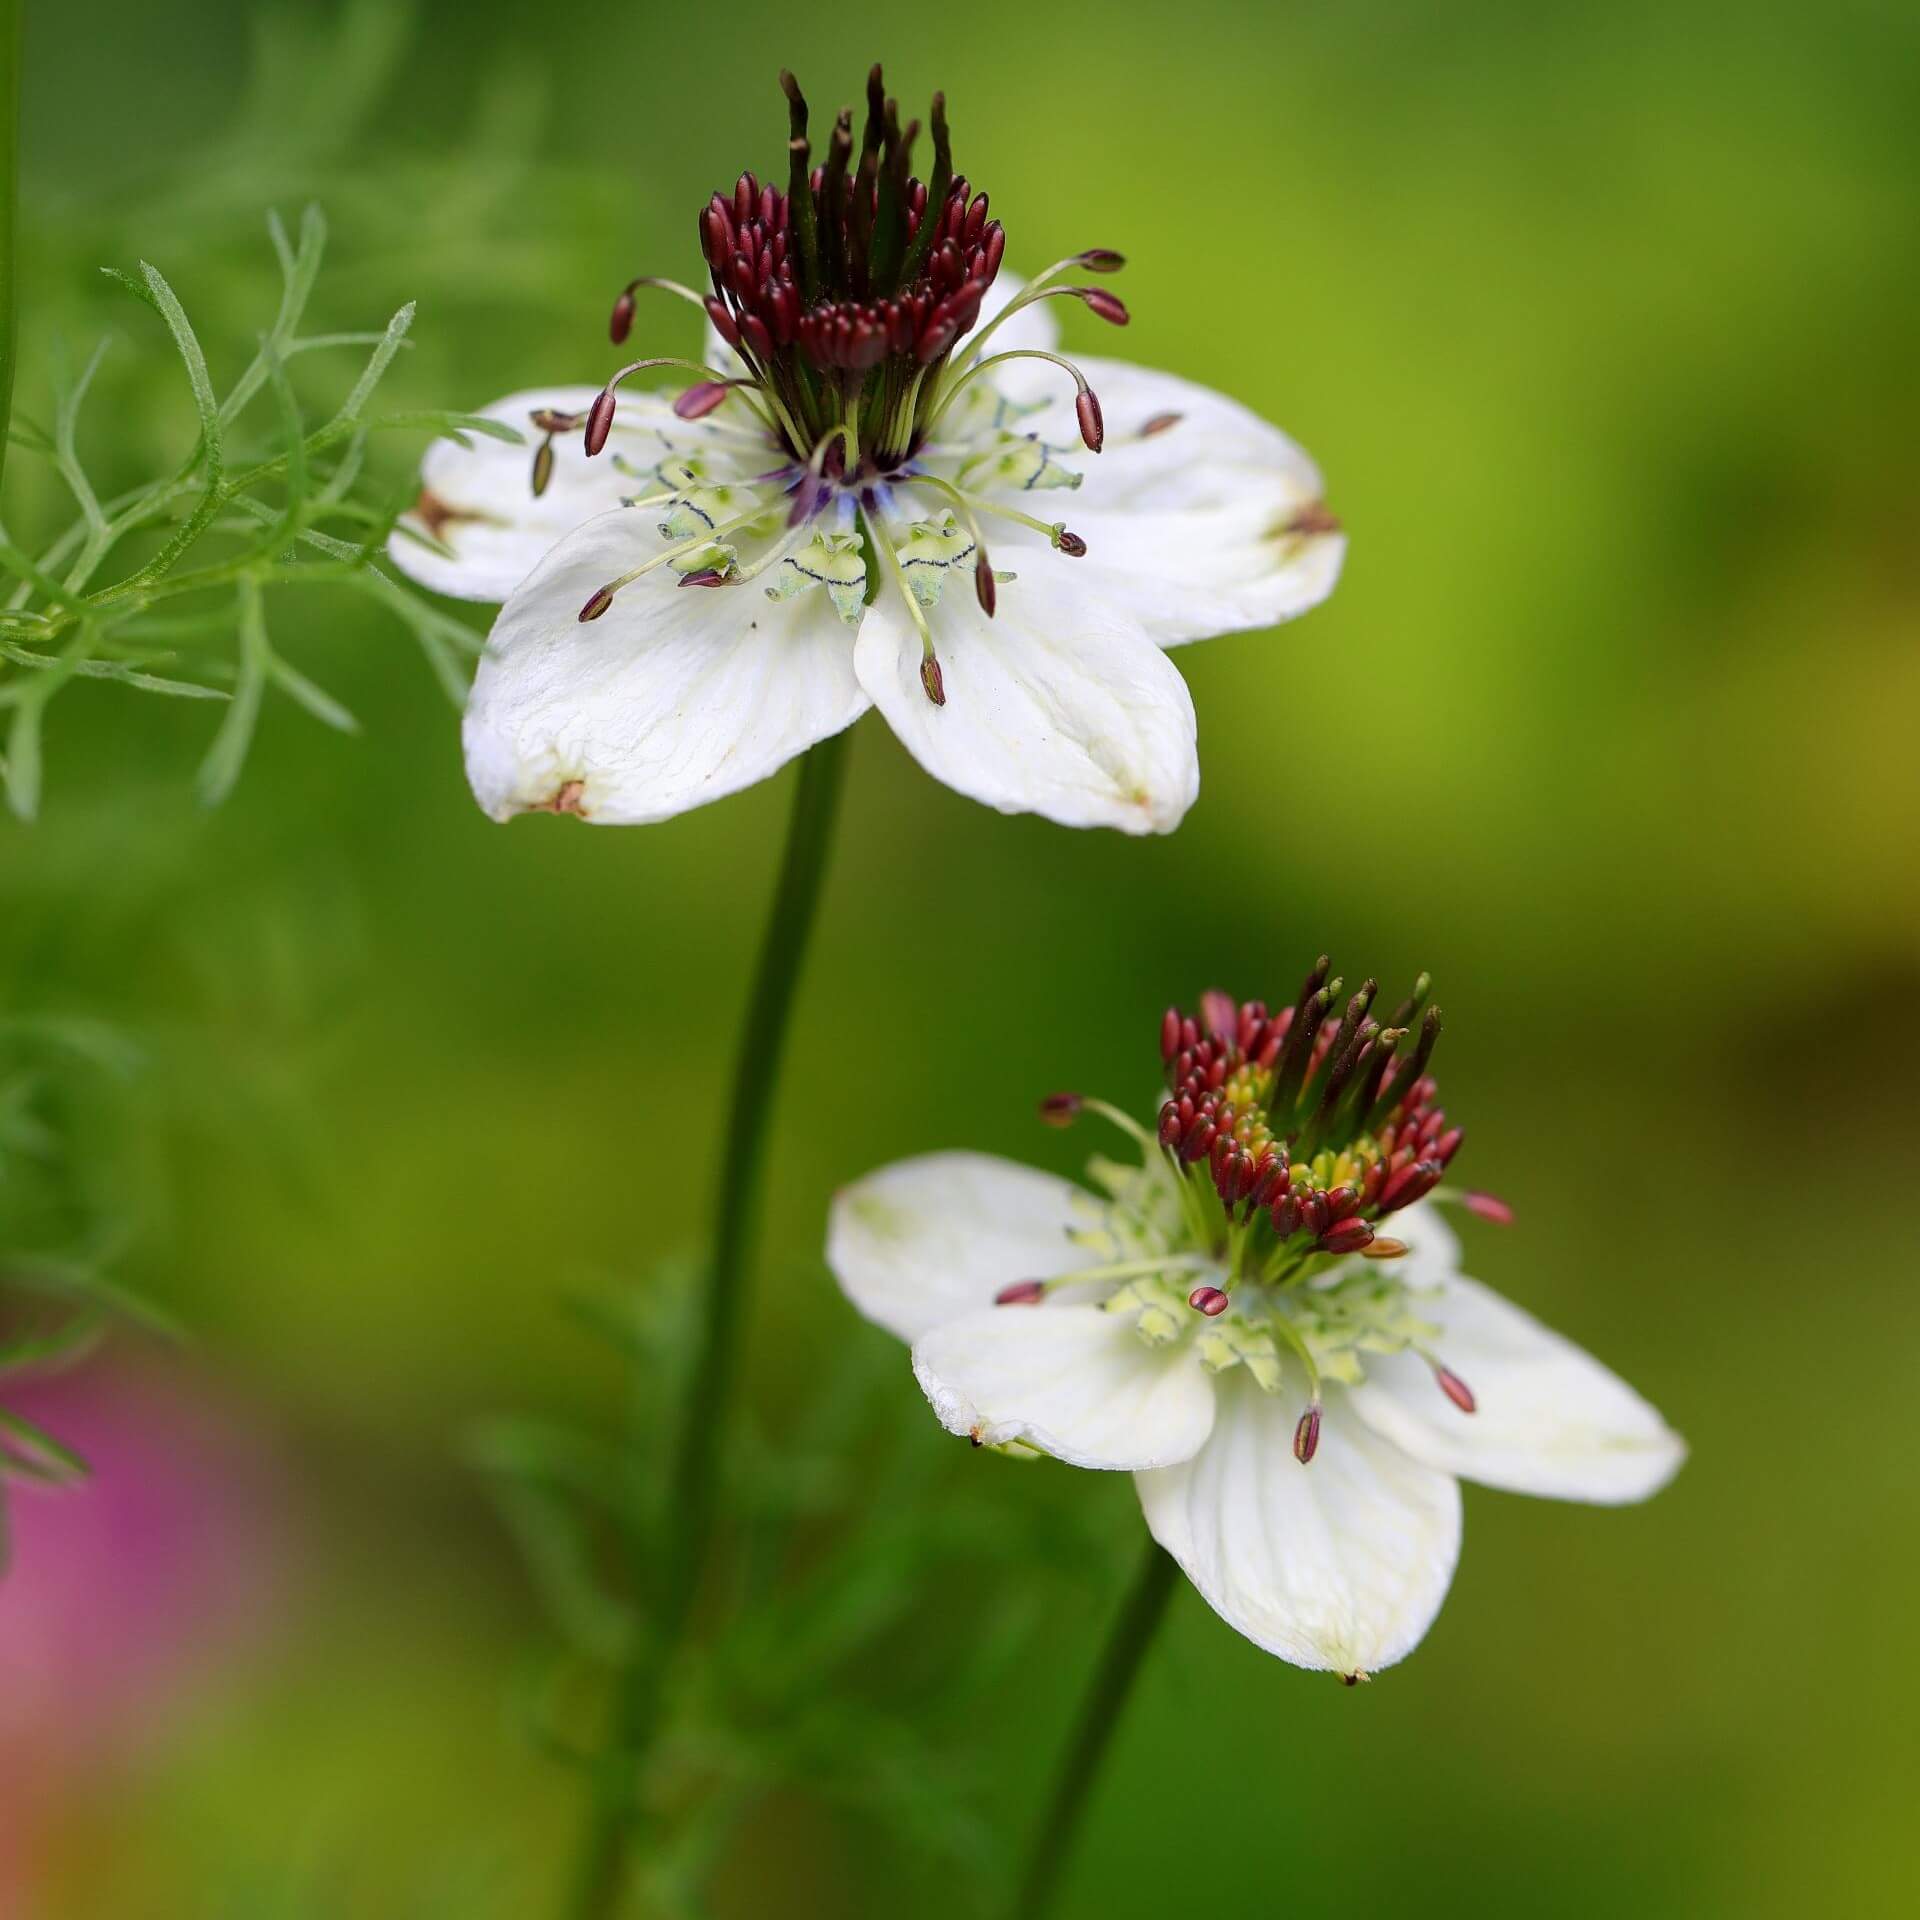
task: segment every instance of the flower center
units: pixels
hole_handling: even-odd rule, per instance
[[[1002,1304],[1035,1303],[1055,1288],[1097,1283],[1108,1311],[1132,1313],[1141,1336],[1156,1345],[1180,1339],[1197,1327],[1196,1355],[1212,1371],[1244,1364],[1263,1388],[1276,1391],[1290,1362],[1303,1369],[1310,1399],[1295,1441],[1303,1461],[1318,1448],[1322,1378],[1358,1382],[1363,1352],[1415,1351],[1430,1362],[1439,1388],[1466,1414],[1475,1409],[1471,1391],[1430,1350],[1442,1330],[1420,1318],[1420,1299],[1385,1266],[1410,1250],[1381,1229],[1393,1215],[1433,1192],[1461,1145],[1462,1131],[1447,1124],[1428,1066],[1442,1025],[1425,974],[1385,1021],[1373,1017],[1378,985],[1368,979],[1335,1014],[1344,986],[1321,957],[1292,1005],[1279,1011],[1208,992],[1197,1017],[1170,1007],[1161,1023],[1160,1048],[1169,1092],[1151,1134],[1105,1103],[1061,1094],[1042,1104],[1042,1118],[1064,1126],[1084,1107],[1113,1120],[1142,1143],[1144,1164],[1138,1170],[1100,1161],[1092,1171],[1111,1199],[1102,1229],[1087,1237],[1099,1263],[1045,1282],[1027,1282],[1002,1292]],[[1495,1219],[1506,1210],[1482,1195],[1462,1201]]]

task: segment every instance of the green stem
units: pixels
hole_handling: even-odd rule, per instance
[[[15,267],[18,185],[20,78],[22,47],[23,0],[0,0],[0,477],[4,472],[16,359],[17,280]]]
[[[669,1672],[686,1634],[716,1525],[715,1489],[722,1438],[736,1378],[737,1336],[746,1318],[752,1259],[759,1223],[768,1130],[789,1015],[816,912],[844,775],[849,736],[844,733],[816,743],[801,762],[781,871],[759,958],[738,1055],[722,1153],[700,1346],[684,1404],[674,1460],[652,1628],[620,1677],[613,1734],[597,1776],[595,1796],[566,1911],[575,1920],[606,1920],[620,1911],[637,1827],[640,1775],[659,1722]]]
[[[1014,1920],[1039,1920],[1048,1910],[1108,1746],[1178,1579],[1177,1563],[1151,1540],[1133,1585],[1111,1631],[1098,1668],[1082,1703],[1079,1719],[1056,1776],[1048,1806],[1031,1843],[1017,1898],[1011,1910]]]

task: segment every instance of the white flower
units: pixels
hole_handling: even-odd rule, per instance
[[[911,181],[888,104],[875,101],[879,180],[871,232],[853,219],[841,128],[806,194],[815,216],[811,254],[788,215],[807,161],[803,146],[787,196],[744,175],[733,197],[714,195],[701,226],[715,289],[705,361],[700,382],[678,397],[574,387],[516,393],[483,411],[541,436],[531,481],[525,453],[489,440],[430,448],[419,503],[394,535],[392,558],[415,579],[448,595],[504,602],[473,687],[464,731],[470,783],[490,815],[552,809],[615,825],[660,820],[753,784],[873,706],[934,777],[1004,812],[1035,811],[1067,825],[1170,832],[1196,797],[1199,776],[1192,702],[1166,647],[1293,618],[1332,591],[1345,549],[1312,461],[1286,436],[1233,401],[1183,380],[1108,360],[1060,360],[1047,301],[1072,296],[1119,325],[1126,309],[1083,279],[1121,264],[1104,250],[1074,256],[1023,287],[998,271],[1005,236],[951,169],[938,107],[933,196]],[[615,308],[616,339],[632,321],[632,288]],[[900,221],[883,257],[890,190]]]
[[[1219,1615],[1258,1645],[1296,1664],[1358,1678],[1400,1659],[1421,1640],[1444,1598],[1460,1548],[1460,1478],[1524,1493],[1605,1504],[1645,1499],[1678,1470],[1685,1448],[1651,1405],[1598,1362],[1460,1271],[1457,1242],[1429,1196],[1452,1147],[1424,1071],[1432,1040],[1403,1049],[1367,1018],[1371,982],[1336,1026],[1323,961],[1293,1013],[1211,1006],[1212,1032],[1170,1014],[1169,1098],[1157,1139],[1099,1102],[1085,1103],[1130,1130],[1145,1150],[1141,1167],[1093,1162],[1094,1191],[992,1156],[941,1152],[881,1169],[836,1196],[826,1258],[857,1309],[911,1344],[914,1371],[943,1425],[981,1445],[1030,1447],[1077,1466],[1133,1472],[1148,1526]]]

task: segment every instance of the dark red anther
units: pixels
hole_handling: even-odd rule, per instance
[[[616,393],[610,387],[597,394],[587,415],[584,444],[586,454],[590,457],[599,454],[605,446],[614,419],[616,403]]]
[[[758,183],[751,171],[746,171],[738,178],[733,196],[733,212],[736,223],[744,225],[750,220],[758,197]]]
[[[624,343],[630,334],[635,312],[635,301],[632,289],[627,289],[619,295],[612,310],[609,326],[610,341],[616,345]]]
[[[1159,1144],[1164,1148],[1171,1148],[1180,1136],[1182,1125],[1178,1104],[1170,1099],[1163,1106],[1159,1114],[1158,1133]]]
[[[978,244],[986,222],[989,206],[989,196],[983,191],[972,202],[967,211],[961,237],[963,245],[969,249]]]
[[[1229,995],[1219,989],[1206,989],[1201,996],[1201,1013],[1209,1032],[1218,1039],[1230,1040],[1237,1031],[1238,1009]]]
[[[996,1306],[1037,1305],[1045,1298],[1046,1283],[1039,1280],[1026,1280],[1007,1285],[999,1290],[994,1297]]]
[[[1217,1317],[1230,1306],[1230,1296],[1217,1286],[1203,1285],[1194,1289],[1187,1299],[1191,1308],[1210,1318]]]
[[[1073,1092],[1056,1092],[1045,1097],[1039,1104],[1039,1116],[1043,1123],[1056,1128],[1063,1128],[1071,1124],[1084,1105],[1084,1096]]]
[[[1082,439],[1090,451],[1097,453],[1101,450],[1104,439],[1103,415],[1097,398],[1091,388],[1083,388],[1077,396],[1076,409]]]
[[[1409,1205],[1426,1195],[1438,1182],[1444,1170],[1436,1161],[1419,1160],[1391,1174],[1383,1187],[1377,1204],[1380,1212],[1387,1213]]]
[[[1124,303],[1117,297],[1100,289],[1077,289],[1078,294],[1086,306],[1098,317],[1112,325],[1123,327],[1129,324],[1130,315]]]
[[[983,257],[985,264],[985,279],[989,282],[997,275],[1004,255],[1006,238],[1004,229],[998,221],[993,221],[985,230],[985,244]]]
[[[1090,271],[1103,274],[1117,272],[1126,265],[1124,256],[1112,249],[1094,248],[1085,251],[1078,258],[1078,263]]]
[[[946,702],[943,673],[937,656],[929,652],[923,656],[921,667],[921,678],[924,692],[930,703],[937,707],[944,707]]]
[[[676,416],[685,420],[694,420],[702,418],[716,410],[725,400],[730,390],[730,383],[718,381],[707,381],[693,385],[678,395],[672,403],[672,409]]]
[[[1180,1016],[1177,1008],[1169,1007],[1163,1016],[1160,1034],[1160,1049],[1163,1063],[1171,1063],[1179,1049],[1180,1031]]]
[[[1214,1135],[1214,1129],[1208,1116],[1202,1114],[1197,1117],[1184,1136],[1180,1148],[1180,1156],[1183,1162],[1191,1164],[1205,1156],[1210,1149]]]
[[[1087,545],[1083,538],[1062,527],[1055,542],[1058,550],[1070,557],[1084,557],[1088,550]]]
[[[763,362],[773,357],[773,341],[765,323],[756,313],[748,313],[741,317],[740,326],[743,340]]]
[[[729,210],[716,194],[701,219],[703,252],[710,268],[717,274],[722,270],[734,249]]]
[[[600,587],[588,600],[581,609],[577,617],[579,622],[584,623],[596,620],[604,614],[612,604],[613,596],[612,590],[607,587]]]
[[[554,464],[553,439],[549,436],[541,440],[534,457],[531,476],[531,492],[536,499],[544,494],[551,480]]]
[[[1445,1366],[1436,1366],[1435,1379],[1443,1393],[1463,1414],[1474,1414],[1477,1404],[1474,1394],[1464,1381]]]
[[[1461,1196],[1461,1204],[1470,1212],[1499,1226],[1511,1226],[1514,1221],[1514,1213],[1510,1205],[1492,1194],[1470,1190]]]
[[[682,575],[678,584],[682,587],[711,588],[720,586],[726,583],[727,575],[723,570],[707,568],[693,571]]]
[[[1293,1447],[1295,1457],[1303,1466],[1309,1463],[1317,1452],[1322,1422],[1322,1407],[1319,1399],[1312,1400],[1296,1425]]]
[[[1271,1217],[1276,1232],[1282,1240],[1290,1238],[1298,1231],[1300,1224],[1300,1204],[1298,1195],[1289,1186],[1272,1202]]]
[[[974,574],[976,594],[983,612],[990,618],[994,616],[997,602],[997,588],[994,573],[985,550],[981,548],[976,559]]]
[[[1180,412],[1163,412],[1152,416],[1143,424],[1139,431],[1139,438],[1150,438],[1166,432],[1177,426],[1183,417]]]
[[[531,410],[529,416],[531,423],[542,432],[550,435],[575,430],[582,424],[584,416],[543,407]]]
[[[1343,1255],[1364,1250],[1374,1239],[1373,1229],[1363,1220],[1351,1218],[1336,1223],[1323,1233],[1317,1243],[1317,1250],[1329,1254]]]
[[[738,325],[731,311],[718,298],[710,297],[704,301],[705,309],[718,334],[730,347],[737,348],[740,342],[740,335]]]

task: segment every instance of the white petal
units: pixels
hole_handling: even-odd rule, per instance
[[[854,652],[861,684],[910,752],[935,778],[1005,813],[1036,812],[1068,826],[1112,826],[1131,833],[1172,832],[1198,793],[1199,773],[1192,702],[1181,676],[1120,607],[1075,591],[1070,559],[1040,551],[999,589],[997,615],[990,620],[977,605],[970,578],[952,584],[931,619],[944,682],[945,706],[932,704],[922,684],[922,641],[901,594],[890,582],[869,609]]]
[[[637,824],[670,817],[753,784],[816,741],[845,729],[868,705],[851,671],[852,636],[820,593],[775,604],[753,583],[718,588],[682,587],[664,566],[621,590],[601,618],[582,624],[578,612],[598,588],[661,547],[644,510],[623,509],[592,519],[555,547],[501,610],[476,677],[463,728],[468,775],[479,804],[496,819],[533,809],[569,811],[604,824]]]
[[[1091,1196],[1070,1182],[995,1156],[948,1151],[895,1163],[839,1191],[831,1209],[826,1255],[829,1266],[855,1307],[868,1318],[909,1342],[947,1320],[985,1308],[1002,1287],[1026,1279],[1044,1279],[1092,1263],[1095,1257],[1067,1237],[1096,1223],[1097,1207]]]
[[[1416,1306],[1422,1318],[1442,1325],[1433,1350],[1442,1363],[1465,1382],[1475,1401],[1475,1412],[1465,1415],[1441,1392],[1427,1364],[1415,1354],[1365,1355],[1366,1383],[1352,1392],[1356,1410],[1376,1432],[1430,1466],[1496,1487],[1544,1496],[1611,1504],[1642,1500],[1667,1483],[1685,1458],[1685,1445],[1650,1404],[1603,1365],[1483,1285],[1461,1275],[1426,1275],[1420,1279],[1438,1290]]]
[[[1081,572],[1117,593],[1163,646],[1280,623],[1304,613],[1331,594],[1345,554],[1345,536],[1300,518],[1323,503],[1323,482],[1311,459],[1286,435],[1237,402],[1182,378],[1117,361],[1089,358],[1077,361],[1101,400],[1105,429],[1104,451],[1097,456],[1080,447],[1071,386],[1058,376],[1045,390],[1049,408],[1019,424],[1057,448],[1084,476],[1079,491],[1023,503],[1047,519],[1062,518],[1088,545]],[[1146,424],[1171,417],[1174,423],[1143,437]]]
[[[662,458],[698,453],[730,473],[762,470],[772,465],[764,440],[720,419],[683,423],[671,413],[670,396],[622,391],[607,449],[589,461],[579,432],[554,437],[552,477],[540,497],[532,494],[532,466],[542,434],[529,419],[539,408],[580,415],[591,406],[598,389],[576,386],[524,391],[494,402],[480,412],[519,430],[526,444],[515,446],[475,434],[466,448],[450,438],[435,441],[423,456],[420,503],[401,519],[389,543],[389,556],[402,571],[433,591],[476,601],[503,602],[559,539],[628,496],[655,490],[640,476],[615,464],[616,453],[645,476]],[[444,553],[415,535],[425,535],[451,551]]]
[[[1021,1439],[1070,1464],[1097,1469],[1143,1469],[1187,1460],[1205,1442],[1214,1420],[1215,1387],[1185,1343],[1154,1348],[1141,1339],[1130,1316],[1108,1313],[1098,1306],[999,1306],[946,1322],[920,1338],[913,1351],[914,1373],[946,1428],[990,1446]]]
[[[1425,1634],[1444,1599],[1458,1556],[1461,1526],[1459,1491],[1452,1478],[1416,1464],[1353,1417],[1338,1386],[1328,1392],[1317,1455],[1303,1467],[1292,1454],[1294,1428],[1306,1402],[1299,1391],[1268,1395],[1244,1377],[1222,1377],[1215,1428],[1206,1446],[1186,1464],[1139,1475],[1137,1485],[1150,1529],[1218,1614],[1257,1645],[1298,1665],[1350,1674],[1376,1671],[1405,1656]]]

